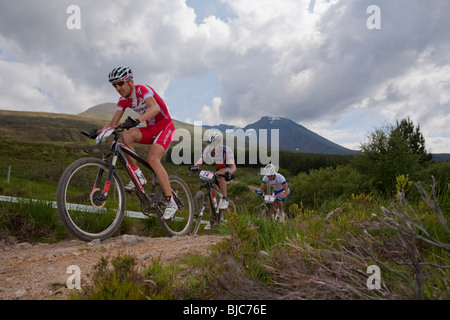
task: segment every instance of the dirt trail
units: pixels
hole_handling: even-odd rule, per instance
[[[209,254],[211,244],[215,244],[221,241],[224,237],[216,235],[194,236],[195,237],[150,238],[129,235],[125,235],[100,242],[87,243],[79,240],[64,241],[54,244],[42,244],[16,243],[14,237],[0,241],[0,300],[52,300],[67,299],[70,291],[67,287],[66,283],[71,274],[66,272],[68,267],[74,265],[79,266],[81,273],[81,287],[84,281],[88,281],[93,270],[93,266],[98,263],[102,256],[114,257],[120,254],[132,254],[137,258],[138,268],[142,268],[153,260],[159,258],[164,262],[173,261],[188,253]]]

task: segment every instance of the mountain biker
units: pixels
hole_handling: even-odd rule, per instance
[[[236,165],[234,159],[233,151],[228,147],[223,144],[222,132],[214,131],[207,139],[208,144],[205,148],[200,159],[196,163],[194,166],[190,167],[190,171],[199,171],[199,169],[205,162],[208,164],[213,164],[217,167],[216,174],[225,176],[226,177],[216,176],[212,182],[213,186],[218,186],[223,196],[222,200],[219,204],[219,209],[226,210],[229,205],[227,194],[227,182],[232,180],[236,177],[237,171]],[[211,222],[204,228],[207,229],[211,228]]]
[[[115,114],[110,122],[99,132],[104,131],[111,127],[116,127],[119,123],[126,109],[130,108],[139,114],[139,118],[133,119],[129,116],[123,124],[123,127],[128,130],[122,133],[122,141],[128,148],[134,152],[134,143],[152,145],[149,152],[147,160],[155,172],[168,203],[163,216],[164,221],[172,220],[178,208],[172,196],[172,190],[170,186],[168,175],[165,169],[161,163],[161,159],[168,149],[175,135],[175,127],[164,102],[154,89],[147,85],[134,84],[132,70],[128,67],[119,67],[114,69],[109,73],[108,80],[120,95]],[[134,173],[142,185],[146,184],[146,180],[135,159],[126,155]],[[128,191],[134,191],[135,187],[131,180],[130,183],[124,188]],[[145,122],[147,126],[137,127],[141,122]]]
[[[287,182],[284,176],[276,172],[277,170],[273,164],[269,163],[264,169],[265,175],[263,178],[262,183],[259,190],[255,190],[257,194],[262,195],[265,187],[268,184],[273,187],[274,191],[273,191],[272,195],[276,197],[275,203],[279,210],[279,214],[274,218],[281,222],[285,222],[285,214],[283,208],[283,202],[290,194],[290,190]]]

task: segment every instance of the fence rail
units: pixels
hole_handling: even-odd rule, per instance
[[[57,205],[55,201],[50,201],[31,199],[14,197],[4,196],[0,196],[0,202],[4,202],[19,203],[23,202],[30,201],[34,203],[41,202],[50,204],[53,208],[57,208]],[[141,212],[129,211],[125,211],[125,216],[132,218],[140,219],[144,219],[149,218]],[[87,212],[91,211],[97,213],[101,213],[98,209],[94,209],[94,207],[90,206],[86,206],[71,204],[67,205],[72,209],[76,209],[80,208]],[[157,218],[157,214],[149,214],[150,217]],[[175,218],[175,220],[182,220],[185,218]],[[202,221],[201,224],[206,224],[206,221]]]
[[[30,201],[34,203],[40,202],[40,203],[44,202],[45,203],[51,204],[52,208],[57,208],[57,204],[53,201],[49,201],[32,199],[13,197],[5,196],[0,196],[0,202],[5,202],[18,203]],[[143,219],[144,219],[148,217],[143,214],[144,213],[131,211],[127,211],[126,210],[125,215],[132,218]],[[156,217],[156,214],[149,214],[153,217]],[[84,206],[87,208],[90,206]],[[72,205],[70,206],[74,206],[76,205]]]

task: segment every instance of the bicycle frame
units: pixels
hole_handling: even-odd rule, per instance
[[[154,171],[148,162],[123,144],[120,140],[120,128],[113,133],[114,139],[109,153],[104,155],[103,159],[108,162],[110,168],[108,177],[102,192],[103,199],[106,200],[108,196],[110,182],[114,173],[116,167],[117,161],[123,166],[136,187],[136,193],[141,203],[149,210],[156,209],[162,213],[158,203],[155,200],[155,193],[157,182],[157,177]],[[150,196],[147,195],[144,188],[135,174],[125,155],[126,154],[137,160],[137,162],[143,165],[150,170],[153,174]],[[174,197],[175,201],[180,209],[182,205],[177,197]],[[103,173],[101,169],[96,180],[99,181]],[[94,189],[99,187],[94,185]],[[109,159],[112,155],[112,160]]]
[[[265,194],[261,196],[264,198],[264,203],[263,203],[257,207],[261,207],[261,211],[260,215],[264,210],[265,209],[266,210],[268,215],[273,216],[274,216],[279,209],[277,205],[275,203],[275,196]]]
[[[136,186],[139,191],[137,195],[144,194],[145,196],[144,188],[140,183],[138,178],[134,175],[130,165],[127,159],[124,154],[124,152],[128,154],[137,160],[145,165],[151,170],[151,169],[140,156],[128,149],[124,144],[119,141],[120,137],[118,133],[114,132],[114,140],[112,144],[111,149],[109,153],[103,156],[103,160],[107,161],[110,168],[109,175],[105,184],[105,188],[103,194],[106,199],[108,195],[107,192],[109,191],[108,187],[115,170],[118,159]],[[102,173],[100,169],[99,173],[98,180],[100,180]],[[108,159],[112,156],[112,160]],[[139,197],[141,201],[141,197],[139,196]]]
[[[215,209],[217,210],[213,211],[214,206],[212,193],[215,192],[217,196],[219,196],[220,200],[222,199],[223,198],[223,194],[213,185],[211,181],[205,181],[199,188],[199,190],[205,189],[206,191],[206,197],[202,208],[201,213],[203,216],[203,212],[206,206],[206,202],[209,198],[210,208],[210,214],[212,217],[214,212],[216,220],[220,220],[220,208],[219,210],[220,205],[220,201],[217,204],[217,205]]]
[[[209,200],[209,209],[210,221],[211,227],[216,223],[222,222],[224,218],[224,214],[230,210],[236,210],[235,204],[230,200],[228,200],[229,204],[227,209],[220,209],[221,202],[223,198],[223,195],[217,185],[213,183],[213,178],[218,177],[225,176],[204,170],[200,170],[199,177],[203,182],[199,188],[199,189],[194,197],[194,203],[195,211],[194,215],[195,219],[192,230],[190,232],[191,235],[195,235],[199,229],[199,227],[202,222],[203,215],[207,206]],[[212,199],[215,194],[220,199],[216,207]]]

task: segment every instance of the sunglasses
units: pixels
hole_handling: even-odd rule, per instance
[[[113,83],[112,85],[114,88],[121,87],[125,84],[125,81],[119,81],[121,82]]]

